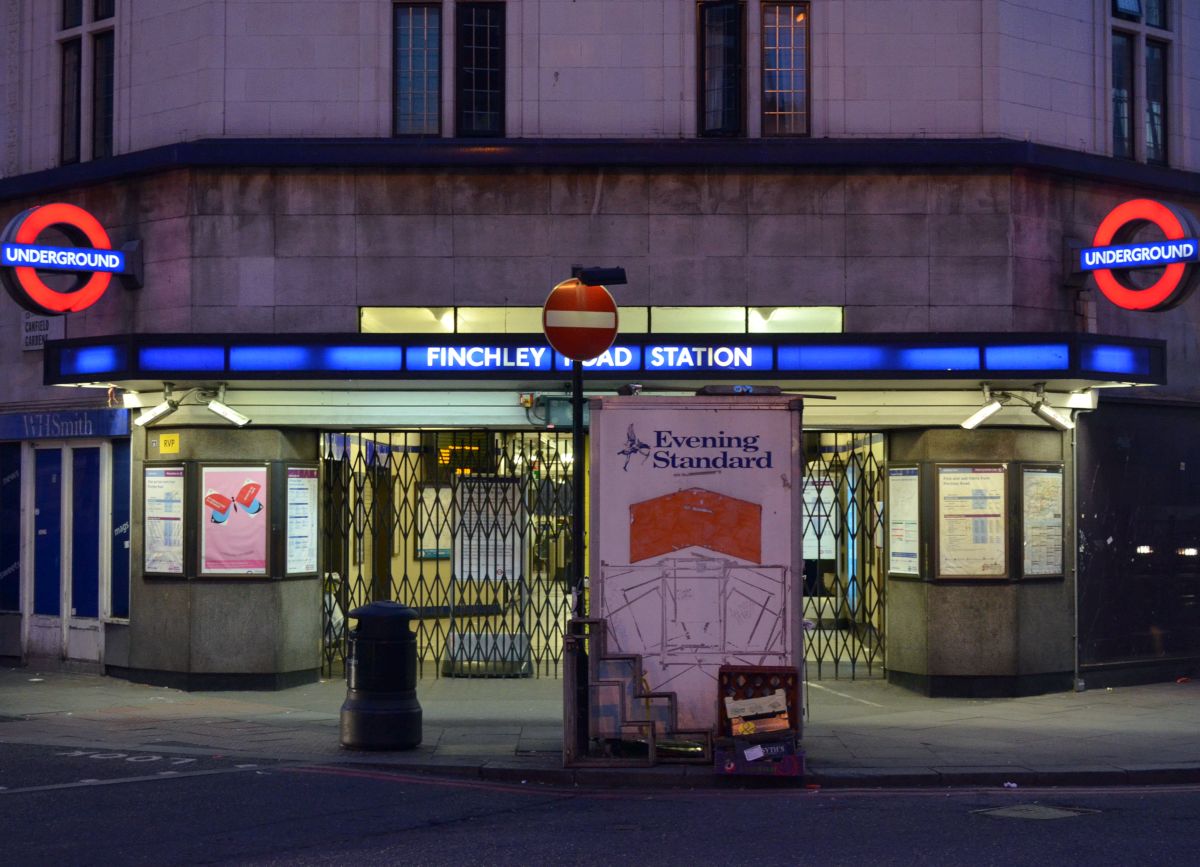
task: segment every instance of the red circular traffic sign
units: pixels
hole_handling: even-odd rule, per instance
[[[590,286],[573,277],[558,283],[552,290],[543,306],[543,329],[548,341],[557,352],[575,361],[587,361],[599,356],[611,346],[618,332],[618,307],[606,287],[598,285]]]
[[[1194,285],[1196,269],[1190,263],[1176,262],[1164,266],[1161,276],[1151,285],[1142,289],[1122,279],[1124,269],[1099,269],[1093,272],[1098,288],[1113,303],[1128,310],[1151,311],[1164,310],[1175,306],[1187,297]],[[1166,240],[1178,240],[1195,234],[1193,220],[1186,212],[1156,200],[1138,199],[1124,202],[1109,213],[1098,227],[1093,240],[1093,246],[1098,247],[1127,243],[1137,230],[1146,225],[1153,225],[1161,231]]]

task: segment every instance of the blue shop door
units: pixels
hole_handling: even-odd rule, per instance
[[[101,552],[101,450],[98,446],[76,447],[71,450],[72,470],[70,480],[70,555],[69,620],[66,654],[70,660],[99,662],[101,658],[102,628],[100,620]]]
[[[110,464],[108,446],[84,444],[68,446],[38,446],[34,448],[33,590],[26,655],[32,658],[59,659],[98,664],[102,660],[103,635],[101,590],[108,573],[107,519],[109,507],[105,477],[106,466]]]
[[[61,658],[65,647],[65,636],[61,619],[63,590],[62,581],[62,450],[58,448],[39,448],[34,451],[34,577],[32,614],[30,621],[28,656]]]

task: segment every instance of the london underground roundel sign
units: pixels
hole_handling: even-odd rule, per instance
[[[1080,254],[1080,269],[1093,272],[1098,288],[1113,303],[1128,310],[1155,311],[1170,309],[1183,301],[1195,287],[1200,256],[1200,230],[1194,217],[1183,209],[1151,199],[1138,199],[1125,202],[1112,210],[1102,221],[1095,234],[1092,247],[1083,249]],[[1152,284],[1143,288],[1134,284],[1129,277],[1133,269],[1161,268],[1162,272]],[[1162,233],[1163,240],[1144,243],[1128,243],[1145,226],[1152,226]]]
[[[30,312],[46,315],[56,315],[83,310],[95,303],[107,289],[114,273],[124,273],[126,264],[124,253],[114,249],[108,234],[92,214],[74,205],[63,203],[36,206],[21,213],[11,220],[0,236],[0,280],[15,301]],[[47,285],[38,271],[70,272],[75,274],[74,284],[63,291]],[[52,227],[58,229],[75,247],[44,246],[37,243],[39,236]]]
[[[579,279],[573,277],[559,283],[553,288],[544,305],[543,312],[543,328],[548,341],[557,352],[575,361],[588,361],[604,353],[613,343],[618,331],[618,307],[605,286],[583,284]]]

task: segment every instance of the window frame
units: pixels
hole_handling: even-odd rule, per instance
[[[697,4],[696,27],[696,84],[697,136],[707,138],[734,138],[747,136],[747,36],[746,5],[744,0],[700,0]],[[710,128],[707,121],[708,111],[706,78],[708,70],[706,51],[706,14],[724,8],[733,8],[735,15],[734,22],[737,29],[737,46],[736,77],[732,90],[737,101],[732,125],[724,123]]]
[[[83,73],[83,36],[74,36],[59,43],[60,62],[59,67],[60,77],[59,98],[60,102],[59,121],[59,161],[62,166],[82,162],[83,136],[83,99],[82,95]],[[74,67],[69,69],[68,56],[74,50]]]
[[[812,97],[811,19],[812,13],[811,3],[806,0],[764,0],[761,4],[759,25],[760,33],[760,100],[759,107],[761,137],[766,138],[791,138],[812,136],[812,117],[811,113]],[[803,132],[767,132],[767,96],[766,79],[767,75],[766,54],[767,50],[766,37],[767,28],[766,11],[769,7],[781,7],[784,6],[796,6],[803,7],[804,18],[804,53],[803,76],[804,87],[803,112]],[[790,71],[794,73],[797,67],[793,64]]]
[[[116,41],[114,29],[107,29],[93,32],[90,37],[92,47],[91,70],[92,87],[90,96],[91,110],[91,160],[112,157],[114,151],[115,127],[115,113]],[[108,42],[107,71],[102,67],[99,47],[104,42]]]
[[[1111,125],[1110,129],[1112,150],[1114,158],[1132,160],[1136,158],[1137,146],[1136,142],[1137,80],[1137,36],[1127,31],[1114,29],[1111,34],[1110,48],[1109,105],[1111,116]],[[1124,53],[1127,66],[1128,79],[1126,91],[1128,95],[1124,115],[1123,134],[1124,147],[1118,148],[1117,75],[1117,39],[1126,41],[1127,49]]]
[[[391,136],[400,138],[421,137],[436,137],[441,135],[444,123],[443,108],[444,88],[443,84],[445,19],[443,4],[422,0],[422,2],[394,2],[392,16],[392,57],[390,90],[392,101]],[[423,9],[437,12],[436,55],[434,104],[433,129],[426,131],[399,130],[400,112],[400,90],[398,86],[398,63],[400,47],[397,41],[399,26],[399,14],[402,9]]]
[[[1172,23],[1178,15],[1178,7],[1167,0],[1162,0],[1151,10],[1146,0],[1137,0],[1137,15],[1119,9],[1117,0],[1110,0],[1110,38],[1106,63],[1108,152],[1113,158],[1169,167],[1172,156],[1171,139],[1172,106],[1177,104],[1180,94],[1177,90],[1180,71],[1176,48],[1178,44]],[[1128,142],[1126,147],[1120,147],[1117,106],[1115,99],[1118,63],[1117,41],[1126,40],[1129,46],[1126,56],[1129,66]],[[1156,150],[1150,140],[1154,126],[1151,115],[1152,106],[1161,106],[1161,140]],[[1162,51],[1162,62],[1156,71],[1162,82],[1151,81],[1151,56],[1156,51]],[[1153,10],[1162,15],[1150,24],[1146,18]]]
[[[507,65],[507,9],[505,3],[492,0],[482,0],[482,2],[461,2],[455,4],[454,45],[454,96],[455,136],[463,138],[502,138],[506,135]],[[464,62],[464,55],[468,49],[464,42],[465,15],[470,12],[481,11],[485,9],[499,14],[498,29],[497,27],[499,60],[497,66],[488,70],[496,73],[498,85],[495,95],[498,105],[496,126],[485,129],[468,125],[465,121],[468,114],[478,114],[467,109],[475,105],[464,97],[467,90],[468,76]]]
[[[1171,44],[1161,39],[1147,38],[1144,42],[1143,59],[1144,101],[1145,107],[1143,120],[1144,136],[1145,161],[1150,164],[1166,166],[1169,162],[1170,151],[1169,142],[1170,101],[1169,95]],[[1151,46],[1161,51],[1161,91],[1157,94],[1161,112],[1159,123],[1160,140],[1158,153],[1152,156],[1151,145],[1151,135],[1154,125],[1151,120],[1151,114],[1155,101],[1151,95]]]

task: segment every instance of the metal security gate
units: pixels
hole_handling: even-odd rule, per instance
[[[471,429],[327,433],[322,436],[322,482],[324,517],[324,672],[339,675],[344,662],[347,612],[370,601],[395,600],[414,608],[420,676],[498,677],[558,676],[569,603],[572,497],[571,476],[571,437],[569,433]]]
[[[805,618],[808,677],[818,679],[882,676],[884,672],[884,552],[883,491],[884,435],[880,433],[810,432],[805,434],[805,476],[803,494],[803,546],[805,562]]]

